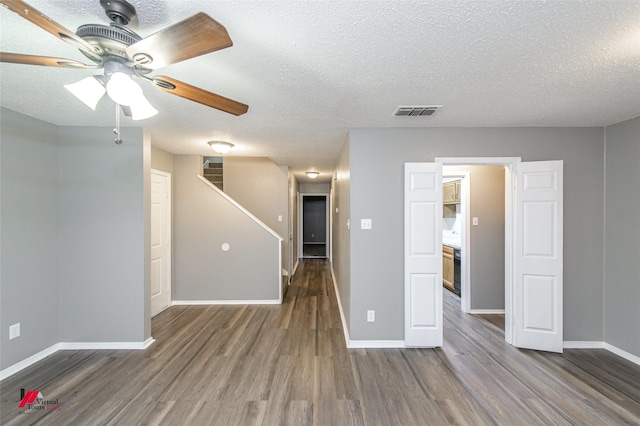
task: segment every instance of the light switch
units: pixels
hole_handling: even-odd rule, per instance
[[[474,226],[478,226],[478,217],[473,217],[472,220],[472,225]]]
[[[361,219],[361,229],[372,229],[372,219]]]
[[[278,222],[282,222],[283,221],[283,217],[282,215],[278,215]]]

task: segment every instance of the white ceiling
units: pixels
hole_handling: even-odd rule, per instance
[[[130,0],[139,13],[138,33],[144,37],[203,10],[226,27],[234,43],[232,47],[163,68],[156,72],[248,104],[249,112],[240,118],[143,86],[146,96],[160,112],[156,117],[138,123],[123,119],[124,126],[142,125],[152,131],[152,144],[172,153],[212,155],[206,141],[223,138],[237,145],[231,155],[269,157],[279,165],[288,166],[299,176],[308,169],[318,169],[326,180],[332,172],[350,127],[603,126],[640,116],[640,1],[422,1],[282,0],[264,1],[158,0]],[[114,126],[115,106],[108,98],[103,99],[95,112],[90,110],[62,87],[92,73],[88,71],[0,63],[0,105],[58,125]],[[88,62],[80,52],[7,10],[0,11],[0,50],[7,52],[64,57]],[[29,4],[72,31],[85,23],[109,23],[98,0],[28,0]],[[432,117],[391,117],[398,105],[434,105],[444,105]]]

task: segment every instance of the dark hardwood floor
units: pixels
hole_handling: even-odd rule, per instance
[[[438,349],[347,349],[327,261],[304,259],[298,269],[282,306],[174,306],[152,319],[152,333],[157,342],[145,351],[61,351],[1,382],[1,425],[136,425],[140,424],[201,425],[436,425],[459,424],[536,425],[562,424],[595,425],[640,424],[640,367],[604,350],[568,350],[562,355],[515,349],[505,343],[500,318],[485,318],[461,313],[458,298],[445,291],[445,347]],[[58,400],[60,407],[55,411],[18,409],[21,388],[41,391],[46,400]]]

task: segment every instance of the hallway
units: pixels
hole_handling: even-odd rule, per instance
[[[165,424],[170,425],[313,425],[580,424],[640,424],[640,368],[604,350],[568,350],[562,355],[519,350],[504,343],[504,332],[490,321],[460,312],[458,297],[445,295],[445,346],[441,349],[346,349],[328,262],[314,259],[301,261],[282,305],[239,306],[172,306],[151,321],[155,343],[145,351],[61,351],[1,382],[2,424],[91,425]],[[25,413],[17,408],[20,388],[39,389],[47,399],[59,399],[60,410]]]

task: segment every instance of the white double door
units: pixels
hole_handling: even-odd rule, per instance
[[[562,161],[544,161],[540,162],[519,162],[515,164],[513,200],[513,239],[510,262],[512,274],[507,278],[509,299],[505,301],[508,318],[513,319],[511,341],[514,346],[562,353],[563,339],[563,165]],[[442,224],[442,163],[405,163],[405,218],[405,274],[404,279],[405,301],[405,345],[418,347],[440,347],[443,343]]]

